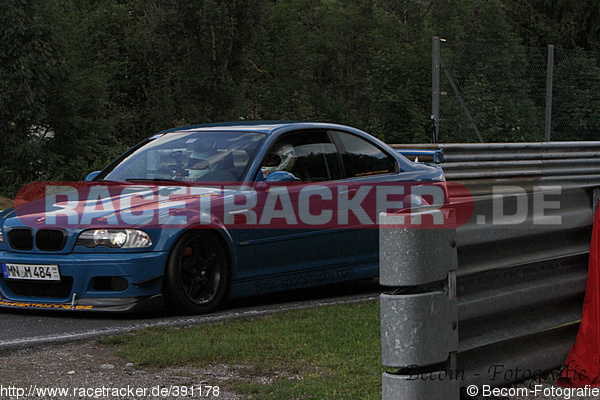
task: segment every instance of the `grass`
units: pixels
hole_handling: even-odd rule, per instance
[[[314,309],[292,311],[254,319],[233,320],[213,325],[206,325],[188,328],[150,328],[131,334],[114,336],[101,340],[103,344],[114,347],[115,353],[141,366],[161,367],[186,365],[191,366],[202,366],[224,364],[234,368],[240,379],[226,384],[230,389],[249,398],[268,399],[381,399],[381,374],[384,370],[381,364],[379,304],[376,300],[354,304],[322,307]],[[256,377],[270,378],[268,384],[262,383]]]

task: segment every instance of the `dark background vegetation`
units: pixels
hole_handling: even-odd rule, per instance
[[[304,120],[335,122],[355,126],[393,143],[427,142],[431,105],[431,42],[434,35],[460,42],[543,47],[550,43],[562,48],[600,51],[600,6],[593,0],[149,0],[1,0],[0,11],[0,194],[11,196],[25,183],[38,179],[79,180],[92,170],[97,170],[128,147],[159,130],[188,124],[245,119]]]

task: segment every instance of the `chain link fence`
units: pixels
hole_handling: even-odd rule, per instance
[[[441,143],[480,142],[523,142],[600,140],[600,53],[549,48],[531,48],[519,46],[499,46],[445,41],[434,38],[433,139]],[[436,89],[436,64],[439,84]],[[436,53],[436,39],[439,46]]]

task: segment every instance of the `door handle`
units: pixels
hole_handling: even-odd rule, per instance
[[[347,195],[348,198],[350,194],[354,195],[355,194],[358,192],[358,189],[354,188],[352,189],[350,189],[338,192],[338,196]]]

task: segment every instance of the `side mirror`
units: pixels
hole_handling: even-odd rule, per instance
[[[301,180],[289,172],[283,171],[277,171],[268,175],[266,179],[267,184],[268,183],[279,182],[296,182],[301,181]]]
[[[101,171],[94,171],[86,176],[84,180],[86,182],[91,182],[95,177],[99,175]]]

